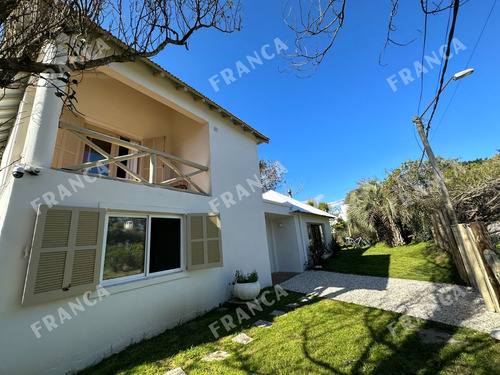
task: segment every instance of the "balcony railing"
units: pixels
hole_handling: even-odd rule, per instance
[[[63,122],[59,122],[59,127],[69,131],[84,143],[103,156],[103,159],[71,166],[64,167],[66,170],[79,171],[106,165],[114,165],[123,170],[139,182],[146,185],[169,186],[184,181],[189,185],[199,192],[206,195],[207,193],[190,178],[196,175],[208,171],[208,167],[179,157],[136,144],[110,136],[94,131]],[[146,179],[136,172],[132,170],[121,162],[150,156],[149,167],[149,178]],[[112,144],[136,151],[137,153],[119,156],[113,156],[94,143],[87,137],[102,140]],[[172,170],[178,177],[171,178],[157,183],[157,169],[158,163],[162,163]],[[185,174],[177,167],[172,163],[174,162],[185,165],[197,169],[193,172]]]

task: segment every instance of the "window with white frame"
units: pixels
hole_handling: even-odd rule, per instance
[[[324,245],[325,243],[323,229],[323,225],[321,224],[311,223],[307,223],[307,228],[309,241],[310,245],[315,244],[320,244]]]
[[[111,284],[120,281],[139,280],[155,275],[161,276],[184,270],[191,272],[223,266],[223,259],[220,215],[214,213],[170,214],[128,214],[112,212],[106,212],[106,209],[57,205],[52,207],[43,204],[38,209],[34,235],[21,304],[27,306],[79,295],[93,289],[102,282]]]
[[[182,266],[181,262],[183,230],[182,218],[177,216],[129,215],[118,215],[110,214],[107,218],[107,227],[102,270],[102,280],[106,281],[124,279],[122,280],[141,278],[154,274],[166,273],[181,270]]]

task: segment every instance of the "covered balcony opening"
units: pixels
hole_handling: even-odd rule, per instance
[[[82,172],[123,181],[200,193],[209,195],[211,186],[209,168],[209,131],[208,124],[185,110],[167,102],[162,102],[149,95],[146,89],[142,93],[139,87],[132,87],[121,81],[102,72],[86,72],[77,89],[77,114],[64,108],[61,117],[52,164],[53,168],[77,172]]]

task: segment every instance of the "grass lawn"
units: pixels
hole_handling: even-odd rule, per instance
[[[166,332],[156,337],[133,345],[123,351],[80,373],[96,375],[125,374],[162,374],[179,366],[188,374],[411,374],[500,374],[500,345],[487,335],[476,331],[425,321],[405,330],[398,322],[395,338],[389,331],[386,326],[399,318],[400,314],[327,299],[313,299],[295,310],[285,307],[287,303],[296,301],[300,294],[290,292],[288,296],[238,326],[228,334],[221,325],[221,337],[216,340],[207,326],[231,311],[234,321],[238,322],[234,310],[222,311],[216,309],[195,320]],[[425,344],[419,339],[418,328],[430,328],[451,334],[457,342],[453,344]],[[201,358],[217,350],[224,350],[232,355],[221,361],[205,362]],[[243,332],[255,339],[247,345],[231,342],[232,338],[239,332]],[[271,328],[257,328],[250,325],[259,318],[275,322]],[[290,311],[287,315],[275,318],[268,313],[274,309]]]
[[[380,243],[372,247],[357,249],[345,249],[340,251],[340,257],[336,259],[330,258],[325,261],[324,269],[330,271],[357,274],[437,282],[459,284],[464,285],[452,260],[447,254],[432,243],[422,243],[392,248],[385,244]]]

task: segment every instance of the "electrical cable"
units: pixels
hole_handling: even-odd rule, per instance
[[[492,13],[497,2],[497,0],[494,0],[493,4],[487,17],[480,33],[474,47],[465,67],[465,69],[467,69],[480,41],[487,25],[491,16]],[[438,124],[434,130],[431,137],[431,140],[437,130],[440,126],[452,102],[459,87],[460,87],[461,81],[459,81],[457,85],[456,85],[452,95],[444,111]]]

